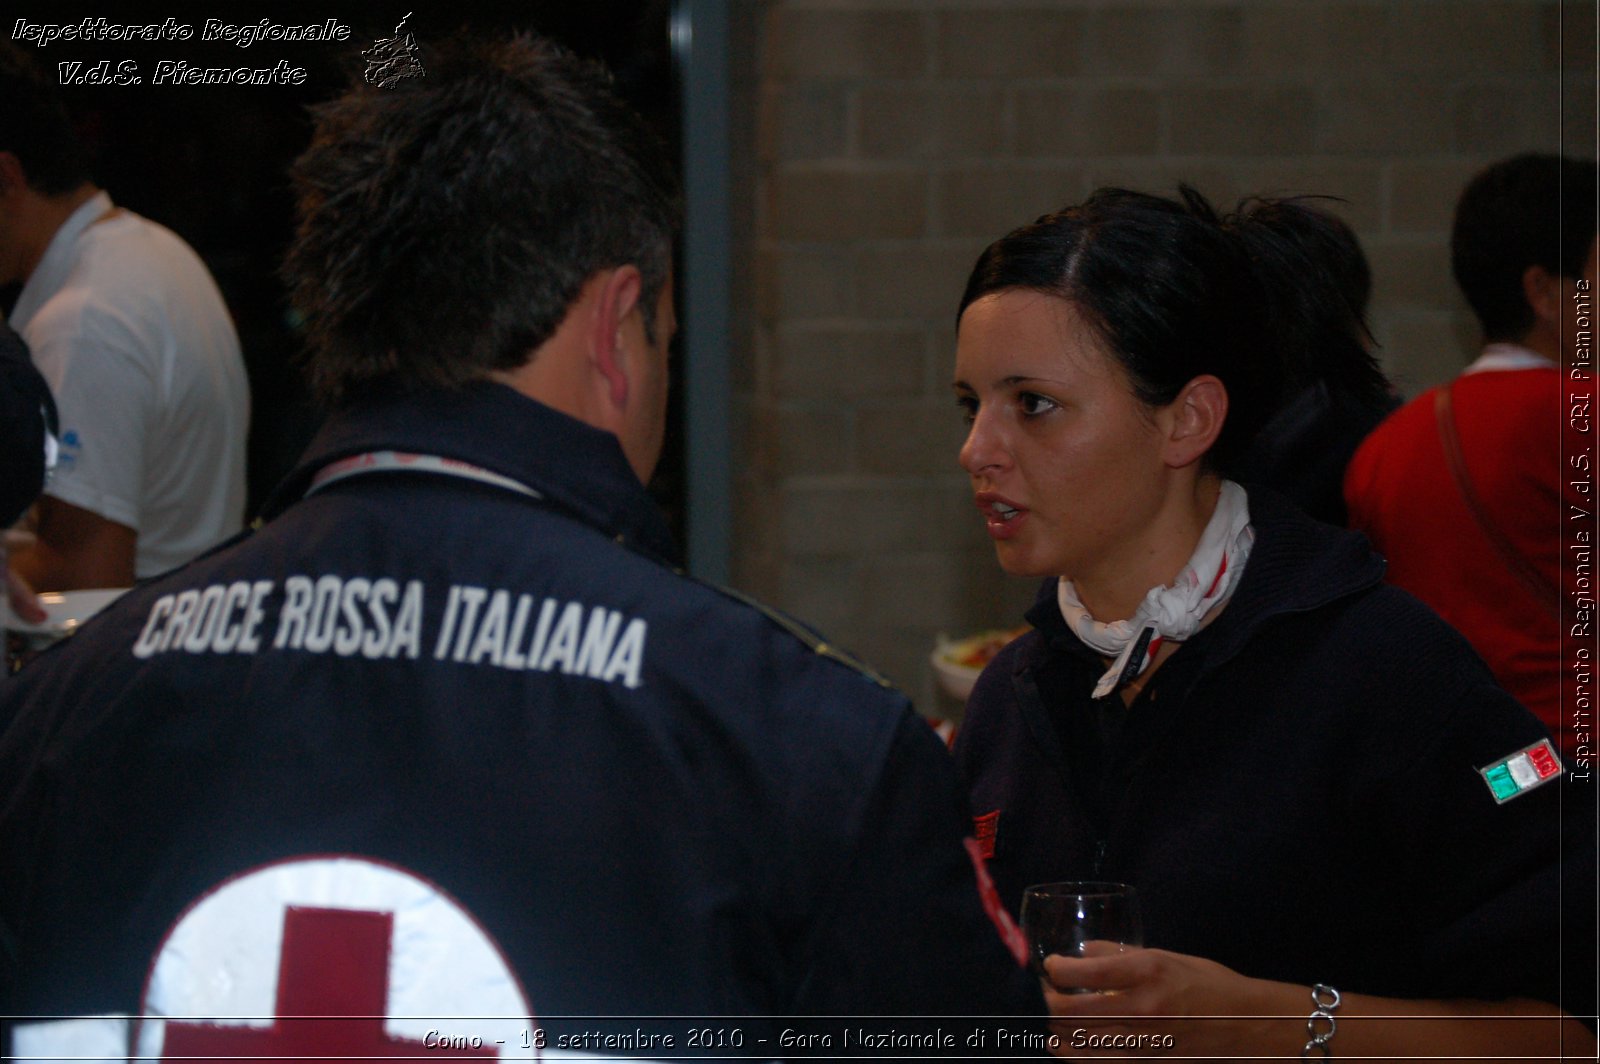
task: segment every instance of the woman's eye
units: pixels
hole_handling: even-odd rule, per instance
[[[962,412],[962,418],[965,423],[970,424],[975,420],[978,404],[976,399],[972,397],[958,397],[955,404]]]
[[[1057,404],[1052,400],[1040,395],[1033,393],[1024,392],[1019,395],[1018,402],[1024,416],[1036,416],[1047,412],[1055,408]]]

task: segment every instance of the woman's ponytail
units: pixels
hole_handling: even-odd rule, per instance
[[[1391,388],[1371,350],[1372,339],[1364,317],[1371,286],[1370,270],[1354,232],[1335,215],[1312,204],[1327,197],[1248,198],[1223,220],[1224,228],[1243,246],[1267,303],[1263,309],[1271,344],[1283,360],[1287,394],[1290,398],[1311,387],[1325,386],[1330,393],[1363,404],[1381,404]]]

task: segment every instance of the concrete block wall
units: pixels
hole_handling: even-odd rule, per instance
[[[1447,228],[1462,183],[1487,161],[1524,149],[1595,155],[1595,3],[1583,0],[736,0],[738,277],[736,583],[816,625],[881,668],[932,712],[957,708],[937,695],[926,662],[936,633],[1014,624],[1033,587],[1000,574],[955,460],[964,430],[949,391],[956,301],[977,252],[1003,232],[1108,183],[1169,192],[1183,179],[1224,205],[1250,193],[1324,192],[1361,236],[1375,271],[1372,323],[1388,370],[1408,394],[1450,375],[1469,358],[1477,337],[1448,273]]]

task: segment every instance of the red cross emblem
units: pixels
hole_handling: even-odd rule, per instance
[[[273,1026],[265,1028],[174,1022],[167,1023],[162,1060],[183,1058],[190,1062],[234,1061],[242,1057],[328,1061],[344,1058],[419,1057],[425,1048],[421,1041],[390,1037],[385,1031],[393,916],[391,912],[288,906],[285,913]],[[496,1047],[454,1048],[429,1046],[425,1053],[432,1059],[496,1058]]]

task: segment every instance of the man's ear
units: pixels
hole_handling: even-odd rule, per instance
[[[1527,267],[1522,274],[1522,288],[1525,299],[1537,320],[1553,327],[1562,320],[1563,296],[1562,278],[1535,264]]]
[[[19,159],[12,151],[0,151],[0,195],[4,195],[27,187],[26,174]]]
[[[597,295],[592,307],[588,346],[590,362],[606,401],[615,409],[625,409],[629,400],[631,367],[628,363],[626,332],[630,318],[638,310],[643,278],[635,265],[624,265],[601,275]]]
[[[1166,435],[1164,459],[1171,468],[1182,468],[1200,460],[1214,445],[1223,427],[1229,407],[1229,400],[1224,384],[1214,375],[1200,375],[1188,382],[1173,401],[1161,410],[1158,420]]]

